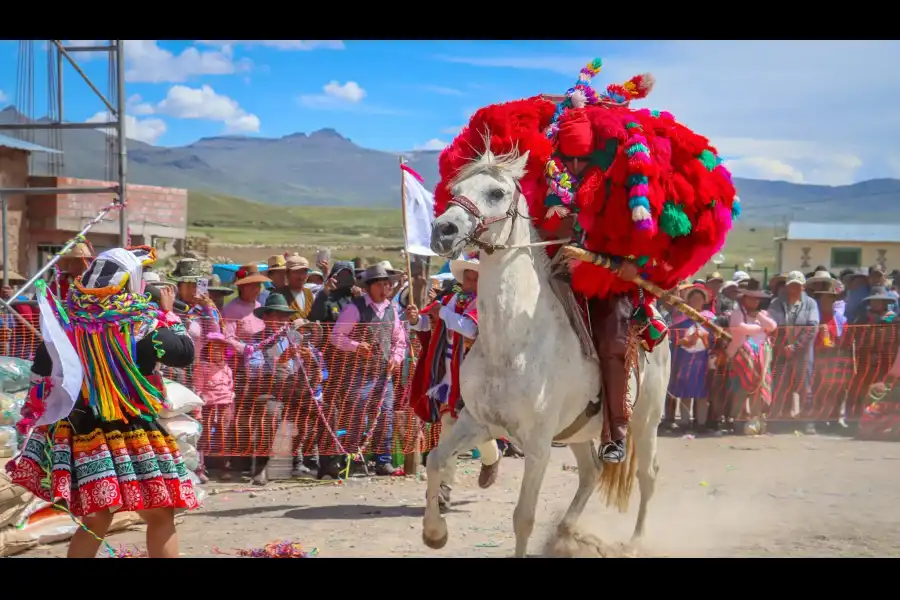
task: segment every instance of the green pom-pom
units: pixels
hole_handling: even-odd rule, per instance
[[[641,256],[637,258],[635,262],[638,266],[642,268],[647,265],[648,261],[649,263],[650,257],[648,256]]]
[[[697,158],[704,166],[710,172],[714,170],[717,165],[716,159],[716,155],[710,150],[706,149],[699,154]]]
[[[563,205],[562,200],[557,195],[553,194],[548,194],[545,199],[545,206],[550,207],[555,206],[559,206]]]
[[[630,122],[625,125],[626,129],[639,128],[642,126],[638,123],[634,122]]]
[[[590,64],[590,67],[595,70],[600,69],[602,68],[603,64],[602,59],[598,57],[598,58],[593,59]]]
[[[592,165],[599,167],[602,171],[606,171],[610,166],[614,160],[618,150],[618,142],[616,138],[612,138],[607,140],[602,149],[595,150],[591,155],[589,160]]]
[[[661,111],[659,110],[651,110],[651,116],[656,118],[660,117],[661,113]]]
[[[664,204],[662,212],[660,216],[660,228],[668,235],[672,238],[689,235],[692,229],[692,225],[689,219],[681,207],[673,202],[669,201]]]

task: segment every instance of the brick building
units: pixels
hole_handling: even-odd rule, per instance
[[[67,177],[34,176],[28,174],[28,157],[30,152],[56,152],[43,147],[0,135],[0,188],[59,188],[59,193],[52,195],[7,194],[9,268],[26,276],[37,271],[56,252],[114,199],[113,194],[67,194],[64,189],[76,187],[114,187],[116,183]],[[187,190],[144,185],[129,184],[126,189],[127,217],[133,244],[155,245],[163,251],[170,251],[175,242],[185,239],[187,223]],[[111,212],[106,219],[92,228],[87,237],[97,252],[119,245],[118,212]]]

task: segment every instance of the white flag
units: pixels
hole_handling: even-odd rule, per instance
[[[431,228],[434,212],[434,203],[433,194],[423,186],[421,176],[405,164],[401,166],[405,189],[406,231],[406,249],[408,253],[424,256],[437,256],[430,248]]]

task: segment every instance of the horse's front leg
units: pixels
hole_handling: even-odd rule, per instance
[[[523,443],[523,450],[525,454],[524,472],[520,492],[519,500],[513,514],[513,522],[515,537],[515,558],[526,557],[528,540],[533,532],[537,502],[542,484],[549,461],[552,438],[552,434],[539,433],[535,431],[530,439],[523,436],[519,438]]]
[[[441,492],[441,484],[451,472],[450,466],[461,450],[473,448],[491,439],[488,430],[473,419],[467,410],[463,410],[454,426],[447,431],[442,431],[438,445],[429,452],[426,465],[427,473],[426,505],[423,523],[423,541],[429,547],[435,549],[443,548],[448,540],[448,531],[445,518],[440,514],[439,499]]]

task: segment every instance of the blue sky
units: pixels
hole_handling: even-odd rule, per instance
[[[209,40],[176,41],[144,40],[126,42],[129,137],[164,146],[186,145],[204,136],[235,134],[274,137],[331,127],[363,147],[392,151],[443,147],[477,107],[536,94],[565,92],[584,63],[599,55],[606,65],[596,84],[622,81],[639,72],[654,73],[658,84],[643,106],[670,110],[680,120],[711,139],[739,176],[836,185],[878,177],[900,177],[900,76],[890,74],[900,58],[899,42],[792,42],[788,41],[716,42],[389,41]],[[104,120],[101,103],[70,67],[65,72],[65,118],[73,121]],[[15,102],[17,95],[17,42],[0,42],[0,106]],[[101,90],[107,91],[107,61],[95,54],[79,54],[79,62]],[[35,118],[45,113],[46,60],[39,51],[36,61]],[[94,44],[94,40],[70,40],[68,44]]]

